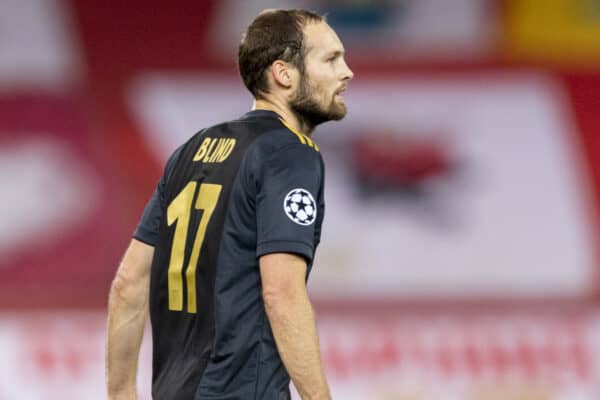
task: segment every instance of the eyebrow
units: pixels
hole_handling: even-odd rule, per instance
[[[345,51],[343,50],[336,50],[332,52],[328,52],[327,55],[328,59],[330,57],[339,57],[344,55],[345,53]]]

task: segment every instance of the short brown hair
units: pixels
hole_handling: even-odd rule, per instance
[[[238,66],[241,77],[245,85],[255,98],[259,98],[262,93],[268,93],[268,83],[265,72],[275,60],[280,60],[291,63],[303,73],[304,69],[304,58],[306,51],[303,30],[308,23],[322,22],[326,19],[322,16],[309,11],[296,9],[288,10],[272,9],[264,11],[256,17],[248,27],[241,40],[238,53]]]

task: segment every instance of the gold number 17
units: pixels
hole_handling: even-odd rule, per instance
[[[167,225],[176,224],[168,271],[168,288],[169,310],[178,311],[183,311],[183,285],[182,272],[185,256],[185,251],[193,200],[198,184],[192,181],[188,183],[169,205],[167,209]],[[194,208],[198,210],[204,210],[195,237],[192,250],[186,271],[187,297],[187,312],[192,313],[197,313],[196,296],[196,269],[202,246],[209,221],[215,209],[223,186],[217,184],[201,183],[199,193]]]

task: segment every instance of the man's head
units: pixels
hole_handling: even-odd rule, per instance
[[[239,49],[238,66],[244,83],[257,100],[276,97],[285,101],[287,107],[306,123],[313,127],[325,121],[342,119],[346,113],[346,107],[340,93],[346,88],[348,80],[354,76],[344,61],[344,48],[336,34],[322,16],[303,10],[267,10],[262,13],[251,23],[243,37]]]

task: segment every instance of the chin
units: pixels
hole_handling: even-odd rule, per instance
[[[347,113],[347,109],[344,103],[340,103],[342,104],[336,104],[332,107],[330,108],[329,113],[331,120],[339,120],[343,119],[346,115]]]

